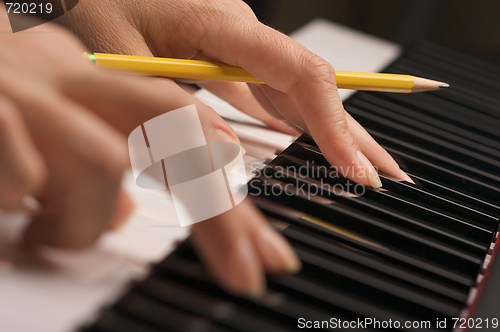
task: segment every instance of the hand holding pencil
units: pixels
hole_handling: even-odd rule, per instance
[[[330,163],[340,168],[354,168],[356,172],[348,172],[351,179],[366,186],[380,187],[381,183],[373,164],[383,172],[404,180],[410,180],[392,158],[344,109],[337,91],[336,73],[332,66],[295,41],[258,21],[252,11],[243,1],[235,0],[158,0],[142,1],[124,0],[118,1],[90,0],[81,3],[58,20],[80,36],[92,52],[101,52],[142,56],[216,61],[239,67],[266,84],[219,81],[203,81],[198,84],[214,93],[242,111],[285,133],[307,132],[311,134]],[[244,202],[236,208],[212,219],[194,225],[193,233],[197,250],[210,271],[224,288],[234,293],[258,296],[265,290],[265,273],[295,272],[300,265],[287,243],[268,227],[263,218],[249,202]],[[152,105],[154,98],[144,97],[144,104],[163,112],[176,104],[180,107],[195,102],[199,110],[208,115],[205,123],[210,133],[228,133],[224,139],[237,141],[214,111],[185,92],[170,79],[151,79],[149,83],[152,91],[164,91],[169,98],[168,105]],[[103,114],[110,117],[114,126],[126,127],[132,120],[117,117],[113,112]],[[141,106],[136,113],[129,113],[128,118],[146,116]],[[120,91],[116,90],[115,102],[120,101]],[[123,103],[123,107],[129,109],[131,105]]]

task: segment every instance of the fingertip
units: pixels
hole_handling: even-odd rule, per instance
[[[415,184],[415,183],[412,179],[407,173],[400,169],[399,170],[397,177],[404,181],[411,182],[409,183]]]
[[[120,190],[117,200],[116,208],[110,222],[108,229],[112,231],[120,229],[132,215],[136,209],[136,206],[131,198],[124,190]]]
[[[234,216],[233,210],[224,214],[203,222],[194,225],[192,229],[194,244],[196,251],[219,286],[228,292],[236,295],[255,299],[262,296],[266,290],[264,271],[262,265],[253,245],[249,238],[249,234],[241,224],[235,223]]]
[[[273,274],[286,274],[288,273],[293,274],[299,272],[302,265],[296,254],[290,244],[278,233],[268,225],[264,225],[255,233],[254,240],[255,244],[258,250],[266,272]]]
[[[222,273],[221,277],[222,283],[222,287],[231,293],[238,295],[255,299],[263,296],[266,290],[264,272],[256,253],[249,239],[247,238],[243,238],[237,243],[235,248],[233,248],[232,253],[228,253],[226,259],[228,263],[226,266],[226,273]],[[213,257],[214,260],[219,258]]]
[[[382,183],[379,177],[377,172],[372,164],[364,154],[359,150],[357,152],[357,160],[358,166],[360,170],[357,175],[362,181],[364,177],[367,182],[368,180],[369,185],[375,189],[378,189],[382,187]]]

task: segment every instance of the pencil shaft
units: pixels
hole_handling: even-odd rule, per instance
[[[96,53],[88,56],[95,61],[97,66],[144,75],[199,80],[212,80],[233,81],[251,83],[265,83],[241,68],[221,63],[204,61],[150,57],[143,57]],[[346,71],[336,71],[337,88],[373,91],[399,92],[404,93],[425,91],[438,89],[446,84],[442,82],[438,82],[414,77],[409,75],[352,72]]]

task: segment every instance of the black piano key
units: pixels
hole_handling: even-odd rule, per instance
[[[439,195],[463,203],[467,206],[472,207],[480,211],[486,211],[491,215],[497,219],[500,209],[495,198],[498,194],[499,188],[473,180],[458,173],[436,165],[430,162],[424,161],[407,154],[402,153],[396,150],[387,148],[392,153],[396,160],[404,170],[412,176],[420,178],[425,178],[429,186],[425,186],[423,182],[424,188],[429,189],[431,194],[436,189]],[[308,135],[303,135],[297,139],[296,143],[291,145],[285,152],[293,149],[293,156],[306,160],[312,153],[321,154],[314,140]],[[295,145],[304,145],[304,149],[298,150]],[[455,207],[450,207],[449,211],[461,211]],[[319,160],[325,160],[324,158]]]
[[[212,316],[211,319],[222,325],[230,327],[240,331],[284,331],[296,325],[298,317],[294,317],[290,312],[284,312],[287,307],[275,308],[273,303],[260,302],[253,303],[245,299],[239,299],[224,292],[214,285],[213,281],[193,254],[190,251],[187,256],[182,254],[166,259],[158,265],[158,272],[156,275],[162,278],[173,279],[176,283],[181,281],[185,284],[193,288],[192,292],[194,292],[193,300],[200,296],[208,297],[212,300],[216,298],[225,302],[232,302],[231,308],[223,315]],[[154,295],[159,299],[168,303],[172,301],[165,293],[162,295]],[[189,310],[193,307],[185,307]],[[285,320],[284,315],[289,316]]]
[[[489,62],[484,61],[469,55],[449,49],[445,47],[426,41],[421,41],[406,52],[408,53],[414,52],[416,53],[425,54],[437,59],[444,60],[448,63],[452,64],[458,69],[453,71],[460,74],[464,71],[482,75],[479,83],[481,83],[486,87],[491,87],[491,84],[499,81],[500,73],[500,67],[496,66]],[[494,82],[486,83],[484,80],[484,76]]]
[[[123,313],[116,310],[106,310],[95,324],[92,330],[85,330],[85,332],[160,332],[165,330],[163,329],[149,324],[143,321],[138,320]]]
[[[387,178],[381,177],[383,188],[391,190],[387,195],[398,196],[398,202],[383,197],[386,192],[382,191],[379,195],[375,194],[370,190],[365,191],[364,196],[369,197],[380,202],[389,210],[396,208],[394,205],[403,204],[402,201],[406,200],[409,204],[403,205],[408,209],[412,209],[411,213],[418,215],[415,207],[420,205],[421,211],[429,209],[483,228],[492,232],[496,231],[499,223],[498,218],[479,212],[455,202],[445,199],[426,191],[419,189],[412,184],[405,182],[397,182]],[[314,147],[307,148],[308,145],[302,146],[298,143],[291,146],[279,157],[271,165],[280,163],[285,158],[289,162],[296,163],[300,170],[306,169],[307,176],[317,177],[331,168],[331,167],[324,157],[320,154],[319,150],[313,151]],[[342,180],[326,175],[321,178],[322,181],[331,183]],[[342,182],[342,188],[347,188],[346,184]],[[477,203],[476,199],[473,203]]]
[[[304,243],[309,246],[322,249],[329,253],[350,261],[391,276],[407,283],[415,285],[453,300],[463,305],[467,298],[468,287],[454,287],[449,283],[443,283],[440,279],[431,277],[419,272],[416,268],[411,269],[405,268],[403,264],[397,264],[397,262],[386,261],[381,258],[371,254],[367,251],[363,252],[358,249],[349,248],[333,241],[321,241],[317,243],[311,243],[311,241],[304,242],[304,240],[317,240],[318,236],[308,236],[306,231],[297,227],[290,226],[282,232],[290,241],[294,248],[300,248]],[[305,234],[303,237],[296,234]],[[303,256],[299,256],[304,260]],[[302,240],[299,243],[298,239]]]
[[[445,165],[435,161],[428,161],[391,147],[383,146],[396,160],[403,170],[410,174],[413,174],[419,177],[425,178],[433,182],[456,191],[464,192],[468,194],[476,197],[490,204],[495,204],[496,201],[500,200],[500,187],[494,184],[489,184],[489,181],[479,180],[462,173],[460,170],[450,169],[449,165]]]
[[[461,103],[465,100],[464,104],[491,116],[498,118],[498,114],[492,112],[496,107],[499,101],[498,90],[492,89],[492,86],[486,87],[476,79],[475,80],[462,75],[458,75],[454,73],[445,72],[440,68],[428,64],[424,64],[413,59],[406,59],[391,67],[390,72],[394,71],[398,72],[405,71],[410,74],[417,76],[426,75],[429,79],[434,79],[438,78],[448,82],[454,88],[432,92],[429,94],[441,97],[457,104]]]
[[[346,182],[326,174],[322,168],[314,166],[305,169],[303,176],[295,171],[301,167],[303,171],[306,163],[287,155],[280,155],[265,171],[267,177],[271,172],[276,172],[281,181],[298,185],[305,184],[307,189],[312,192],[316,192],[320,195],[345,204],[405,227],[442,240],[449,243],[453,243],[459,247],[467,249],[480,255],[485,253],[488,249],[496,229],[479,227],[477,222],[468,222],[450,216],[435,209],[425,208],[417,202],[392,192],[388,192],[384,190],[378,191],[366,188],[362,195],[343,195],[333,190],[338,185],[342,188],[353,188]],[[313,175],[314,179],[308,177]],[[493,222],[497,220],[491,218]],[[392,182],[388,180],[384,182]],[[470,213],[474,216],[478,215]]]
[[[448,76],[442,79],[450,83],[455,87],[456,85],[465,86],[470,90],[475,92],[488,93],[492,94],[500,91],[500,81],[497,77],[491,76],[491,72],[482,70],[477,68],[473,69],[469,66],[465,66],[460,68],[455,64],[450,62],[449,59],[437,58],[427,52],[418,52],[410,51],[405,58],[407,60],[424,65],[430,69],[438,71],[440,74],[428,73],[436,77],[435,75],[444,75]]]
[[[248,325],[249,321],[251,325],[257,325],[261,323],[255,322],[246,315],[242,315],[241,312],[247,310],[248,305],[263,307],[261,309],[277,313],[288,316],[296,321],[300,318],[305,318],[310,321],[328,321],[332,318],[339,320],[353,320],[358,317],[341,315],[338,313],[326,312],[322,307],[311,304],[307,305],[284,294],[270,291],[263,300],[256,300],[252,303],[235,298],[233,296],[223,293],[216,287],[205,279],[194,279],[206,283],[201,287],[197,284],[178,276],[163,274],[155,277],[163,283],[167,283],[177,288],[185,290],[187,285],[189,288],[189,294],[185,294],[185,298],[180,301],[175,292],[171,292],[170,287],[168,292],[162,291],[161,286],[152,288],[148,293],[151,296],[171,304],[179,305],[184,309],[191,311],[194,305],[195,309],[194,312],[206,317],[208,316],[222,324],[237,328],[241,328],[241,324]],[[208,301],[215,302],[218,309],[216,312],[204,305],[200,312],[197,303],[188,303],[201,298],[203,303]],[[177,260],[176,262],[181,264],[187,264],[185,262]],[[219,308],[222,302],[225,308]],[[138,287],[145,289],[141,283]],[[168,269],[168,264],[163,267]],[[177,274],[180,269],[176,269]],[[201,264],[198,268],[202,269]]]
[[[408,143],[401,142],[394,138],[374,130],[367,130],[396,160],[404,171],[427,177],[437,182],[442,182],[447,186],[479,196],[480,198],[489,202],[493,202],[497,199],[500,199],[500,178],[493,174],[476,169],[472,166],[467,165],[438,154],[431,152]]]
[[[381,296],[385,297],[384,301],[391,302],[394,310],[398,311],[398,307],[413,308],[410,312],[419,312],[422,318],[449,317],[453,317],[459,315],[461,309],[461,305],[448,300],[425,291],[391,279],[364,269],[354,267],[339,260],[337,261],[333,258],[300,246],[294,247],[303,264],[308,264],[315,267],[304,270],[308,272],[315,270],[312,274],[316,274],[321,275],[321,279],[327,284],[334,280],[338,288],[345,288],[341,285],[352,285],[353,290],[356,294],[361,293],[367,294],[369,292],[374,295],[368,297],[374,302],[379,302]]]
[[[170,280],[156,276],[152,276],[137,285],[137,289],[154,298],[172,305],[213,320],[223,320],[234,314],[234,305],[230,302],[208,296],[195,291]]]
[[[465,176],[477,182],[490,183],[494,186],[500,186],[500,179],[497,175],[486,170],[481,169],[463,162],[460,160],[454,159],[447,155],[443,155],[438,152],[430,151],[424,147],[420,147],[412,143],[407,143],[400,140],[378,130],[367,128],[367,131],[385,148],[390,148],[413,156],[422,160],[429,161],[447,168]]]
[[[329,304],[336,306],[348,312],[354,313],[363,317],[370,317],[380,319],[384,319],[391,316],[393,320],[399,318],[403,321],[410,319],[405,317],[404,313],[398,317],[397,308],[391,308],[390,304],[387,308],[380,308],[380,303],[372,303],[372,301],[360,299],[352,293],[345,291],[341,286],[332,288],[328,285],[315,284],[305,281],[310,278],[298,276],[293,278],[298,282],[293,282],[291,287],[293,290],[312,298],[313,299],[303,298],[304,303],[312,302],[320,300],[324,302],[323,306],[326,310],[329,307],[324,304]],[[164,269],[187,276],[190,274],[185,272],[191,268],[183,269],[188,264],[196,264],[200,270],[202,268],[198,263],[192,262],[190,263],[183,258],[178,257],[174,260],[171,259],[162,263],[160,266]],[[289,277],[271,277],[269,286],[273,289],[276,284],[290,289],[290,283],[284,282]],[[191,276],[197,278],[203,282],[206,282],[198,273]],[[348,296],[351,302],[347,305],[342,299]],[[387,298],[384,296],[378,298],[387,302]],[[323,290],[319,296],[318,291],[322,286]],[[247,327],[248,323],[241,325]],[[352,306],[353,302],[358,305]],[[239,305],[242,300],[238,300]],[[299,285],[298,288],[293,286]],[[424,313],[426,309],[422,309]]]
[[[398,122],[428,133],[432,134],[476,151],[481,151],[488,155],[495,157],[500,157],[500,142],[495,139],[486,137],[482,131],[477,133],[473,132],[470,127],[470,121],[467,122],[467,127],[457,124],[451,123],[445,119],[438,118],[434,113],[428,113],[429,103],[436,108],[435,100],[426,104],[425,98],[414,98],[410,97],[402,98],[396,96],[390,95],[363,93],[359,93],[357,98],[351,101],[347,104],[354,106],[370,110],[371,114]],[[419,104],[427,106],[420,109]],[[456,105],[454,109],[456,112]]]
[[[411,110],[422,113],[428,118],[433,118],[442,122],[448,122],[451,126],[437,127],[462,135],[467,138],[498,149],[498,144],[493,142],[498,139],[499,134],[497,128],[494,123],[499,121],[489,116],[476,112],[472,109],[459,104],[455,104],[433,95],[424,95],[419,98],[413,95],[403,96],[392,95],[379,93],[377,94],[362,93],[361,98],[365,100],[369,100],[383,107],[406,114],[411,114]],[[468,131],[470,134],[463,134]],[[462,130],[456,130],[457,127]]]
[[[422,186],[430,190],[433,196],[439,197],[438,200],[443,199],[451,200],[451,201],[467,207],[472,210],[477,211],[496,220],[495,225],[498,224],[498,219],[500,215],[500,208],[497,206],[466,194],[462,192],[448,188],[442,185],[415,175],[411,175],[412,178],[417,181]],[[416,186],[414,187],[420,190],[420,187]],[[408,186],[408,183],[404,184]]]
[[[445,243],[451,247],[458,249],[480,258],[484,257],[491,241],[492,234],[483,242],[473,236],[469,238],[461,234],[455,235],[445,231],[444,228],[439,228],[434,225],[407,215],[403,215],[400,213],[388,208],[382,210],[381,205],[365,200],[363,196],[355,197],[350,197],[347,195],[340,195],[336,193],[329,193],[325,187],[314,186],[310,181],[302,182],[302,179],[287,178],[279,178],[285,185],[290,184],[310,192],[321,192],[320,196],[331,200],[330,203],[340,202],[359,211],[381,219],[388,223],[422,235],[440,242]],[[481,235],[486,232],[475,234],[476,236]],[[433,215],[436,220],[438,215]],[[471,232],[478,229],[470,229]]]
[[[458,84],[457,83],[454,89],[446,89],[435,92],[429,92],[429,94],[447,100],[456,104],[462,105],[478,111],[478,114],[489,115],[494,119],[498,119],[498,115],[494,111],[498,108],[497,100],[476,89],[468,89],[461,86],[468,85],[462,82]],[[387,72],[397,72],[406,71],[406,72],[416,76],[420,76],[424,75],[432,80],[433,77],[442,76],[444,80],[451,75],[446,74],[442,74],[420,64],[410,61],[405,61],[394,66]],[[452,85],[453,84],[452,80],[448,79]]]
[[[412,255],[394,248],[390,248],[380,243],[359,234],[337,226],[333,227],[320,219],[311,220],[297,217],[303,213],[254,196],[253,201],[261,210],[266,215],[291,224],[282,230],[283,234],[292,240],[301,242],[335,254],[338,250],[346,254],[342,248],[352,248],[357,253],[367,253],[370,261],[365,261],[362,256],[353,255],[352,259],[361,264],[375,264],[369,266],[388,272],[391,268],[402,269],[394,272],[396,277],[401,272],[404,279],[409,275],[403,271],[413,271],[417,277],[421,272],[423,279],[430,278],[437,284],[432,286],[432,290],[440,289],[444,284],[448,285],[458,292],[466,292],[473,285],[474,279],[466,276],[459,272],[452,271],[437,265],[432,262]],[[461,299],[461,295],[453,293],[456,298]],[[427,283],[416,279],[418,284]],[[317,220],[322,222],[314,222]]]
[[[312,197],[297,195],[292,186],[285,187],[275,182],[271,184],[271,179],[260,177],[254,179],[250,182],[251,194],[261,196],[281,204],[310,211],[311,215],[358,233],[380,242],[426,259],[431,259],[437,263],[455,270],[460,270],[468,275],[475,276],[483,260],[475,256],[442,243],[388,223],[381,219],[356,210],[341,203],[325,204]],[[279,185],[284,194],[277,196],[271,192]]]
[[[425,206],[432,206],[434,210],[464,220],[470,221],[484,229],[496,232],[500,222],[498,217],[500,214],[500,210],[495,206],[481,201],[473,197],[462,194],[447,198],[447,196],[451,196],[454,192],[441,186],[434,184],[431,192],[424,190],[418,185],[408,182],[395,180],[388,176],[380,175],[381,180],[385,189],[392,193],[396,193],[406,200]],[[427,186],[432,186],[431,181],[424,181]],[[478,208],[480,203],[489,209]],[[415,180],[422,182],[422,179],[415,176]],[[477,205],[467,204],[471,201],[477,203]],[[451,207],[454,211],[449,211]]]
[[[356,107],[345,107],[349,113],[355,117],[357,121],[367,129],[372,129],[397,138],[399,140],[410,142],[414,145],[437,153],[445,155],[449,158],[460,161],[461,163],[474,165],[474,168],[487,172],[493,172],[500,167],[500,158],[494,156],[490,156],[472,151],[468,148],[457,145],[455,142],[450,142],[431,134],[425,133],[420,129],[414,129],[410,128],[406,125],[402,125],[390,120],[379,117],[381,116],[370,114],[369,111]],[[373,108],[369,104],[368,107]]]
[[[222,330],[209,320],[176,308],[146,296],[137,292],[133,292],[128,294],[117,303],[116,308],[136,318],[165,329],[172,331],[199,332],[214,332]]]
[[[396,312],[390,308],[385,308],[378,303],[374,303],[365,298],[361,299],[351,293],[346,291],[345,288],[341,288],[333,281],[328,285],[316,281],[314,277],[310,276],[284,276],[279,278],[271,278],[270,282],[271,286],[275,283],[281,286],[289,289],[315,298],[324,301],[325,303],[340,307],[366,317],[373,318],[380,320],[397,320],[402,322],[414,319],[416,317],[402,314]],[[429,330],[434,332],[434,329]]]
[[[458,315],[463,304],[449,299],[433,292],[429,292],[424,288],[420,287],[404,282],[380,272],[371,270],[361,266],[353,264],[341,258],[336,257],[308,247],[297,242],[294,248],[303,264],[309,264],[326,271],[321,273],[324,275],[325,279],[329,279],[330,273],[334,274],[377,290],[398,299],[402,303],[411,303],[417,306],[424,307],[418,310],[428,309],[431,314],[441,314],[451,316]]]

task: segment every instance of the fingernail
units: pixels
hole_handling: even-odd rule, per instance
[[[246,150],[241,144],[237,144],[240,146],[242,156],[244,156],[246,154]]]
[[[264,251],[268,254],[268,259],[271,259],[270,263],[283,272],[293,274],[298,272],[302,268],[302,264],[292,248],[286,240],[281,235],[271,228],[270,227],[262,230],[263,235],[262,240],[264,241],[263,246]]]
[[[128,194],[123,191],[121,191],[119,195],[118,201],[118,205],[109,225],[108,230],[113,231],[119,230],[121,228],[125,225],[127,221],[132,215],[136,211],[137,207],[135,203]]]
[[[41,208],[41,204],[33,196],[29,195],[25,195],[22,200],[21,202],[21,206],[20,210],[27,213],[32,214],[39,212],[40,212]]]
[[[362,166],[366,176],[371,186],[375,189],[381,188],[382,187],[382,183],[379,177],[377,172],[371,163],[368,159],[362,152],[358,150],[357,155],[360,166]]]
[[[288,270],[287,268],[288,273],[292,274],[296,274],[297,273],[302,269],[302,265],[301,261],[297,258],[293,258],[288,261]]]
[[[406,173],[402,170],[400,168],[400,173],[398,177],[402,180],[407,181],[414,184],[416,183],[409,177],[407,173]]]
[[[237,243],[233,253],[237,258],[237,263],[233,265],[234,273],[230,274],[231,278],[226,277],[227,285],[234,293],[254,299],[262,298],[266,291],[265,278],[257,257],[249,238],[242,238]]]
[[[266,288],[263,283],[257,283],[251,287],[246,295],[248,298],[253,299],[258,299],[262,298],[265,294],[266,292]]]

